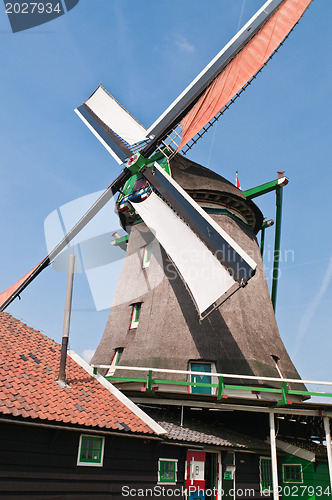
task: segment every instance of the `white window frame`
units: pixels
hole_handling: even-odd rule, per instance
[[[105,439],[104,437],[99,435],[81,434],[80,436],[78,450],[77,462],[77,466],[99,467],[103,467],[104,451],[105,443]],[[92,439],[95,438],[101,439],[102,446],[101,447],[101,453],[100,462],[91,462],[81,461],[81,454],[83,437],[84,438]]]
[[[166,458],[159,458],[158,461],[158,480],[157,484],[160,485],[175,485],[177,484],[178,466],[178,459]],[[160,466],[161,462],[174,462],[175,464],[175,481],[162,481],[160,477]]]
[[[303,484],[303,468],[301,463],[284,463],[286,464],[282,464],[282,469],[283,483],[288,484]],[[301,475],[301,481],[286,481],[285,478],[285,468],[289,466],[295,466],[300,467]]]
[[[275,367],[281,379],[284,379],[284,377],[279,365],[280,358],[279,357],[275,355],[271,355],[272,358],[275,364]]]
[[[124,349],[125,348],[116,348],[112,359],[110,367],[108,371],[105,376],[111,376],[114,374],[116,366],[118,365],[119,359],[123,353]],[[120,354],[120,349],[122,349],[122,351]]]
[[[132,305],[132,312],[131,316],[130,329],[132,329],[137,328],[139,323],[141,312],[142,306],[142,302],[138,302],[133,304]],[[135,318],[138,307],[139,307],[140,311],[139,312],[139,316],[138,320],[135,320]]]

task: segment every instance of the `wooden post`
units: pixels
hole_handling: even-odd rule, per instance
[[[329,473],[331,490],[332,492],[332,454],[331,435],[329,417],[325,416],[326,417],[323,417],[324,426],[326,438],[326,442],[328,461]]]
[[[70,255],[69,258],[68,272],[67,285],[66,297],[63,330],[62,344],[61,351],[60,368],[59,370],[58,381],[64,384],[65,382],[65,373],[66,363],[68,344],[71,313],[72,298],[73,284],[75,261],[75,255]]]
[[[270,427],[270,444],[271,450],[272,468],[273,490],[273,500],[279,500],[278,478],[277,459],[276,444],[275,421],[274,413],[270,411],[269,415]]]

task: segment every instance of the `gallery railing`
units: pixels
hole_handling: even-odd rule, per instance
[[[185,386],[192,389],[195,388],[207,388],[211,389],[211,394],[216,396],[218,400],[229,398],[228,391],[235,391],[232,396],[236,395],[236,391],[247,391],[258,393],[271,393],[281,395],[281,400],[277,402],[278,406],[286,405],[292,403],[288,396],[294,396],[326,398],[332,398],[332,393],[328,392],[307,390],[290,388],[289,384],[324,386],[328,386],[332,388],[332,382],[304,380],[300,379],[269,377],[221,373],[177,370],[156,368],[125,366],[97,365],[92,365],[95,373],[100,369],[107,369],[110,371],[104,377],[111,382],[134,382],[144,384],[144,391],[153,393],[155,391],[154,386],[165,385]],[[166,374],[174,374],[185,375],[189,378],[185,380],[161,379],[156,377],[157,373]],[[140,373],[145,372],[144,377],[123,377],[113,374],[120,370]],[[198,381],[196,377],[208,377],[211,381]],[[227,381],[241,380],[242,384],[227,383]],[[252,382],[260,385],[250,385],[246,382]],[[276,383],[280,384],[280,387],[274,387]],[[267,386],[261,386],[262,383]]]

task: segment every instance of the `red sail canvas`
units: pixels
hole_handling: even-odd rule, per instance
[[[181,122],[182,132],[182,138],[178,150],[182,149],[188,141],[194,137],[210,120],[222,110],[225,106],[259,70],[273,53],[299,20],[311,2],[313,0],[286,0],[273,15],[262,28],[235,57],[215,80]]]
[[[8,289],[0,294],[0,309],[5,304],[7,300],[13,296],[17,296],[17,292],[20,287],[27,281],[36,269],[40,264],[36,266],[24,276]]]

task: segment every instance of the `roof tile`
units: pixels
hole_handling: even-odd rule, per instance
[[[56,381],[59,368],[61,346],[45,335],[21,322],[7,313],[0,313],[0,413],[27,418],[61,422],[83,426],[91,426],[115,430],[119,432],[132,432],[144,434],[153,434],[152,429],[122,402],[120,401],[71,358],[67,355],[67,364],[66,368],[68,388],[61,388]],[[120,421],[125,421],[124,430],[120,430],[116,423]]]

